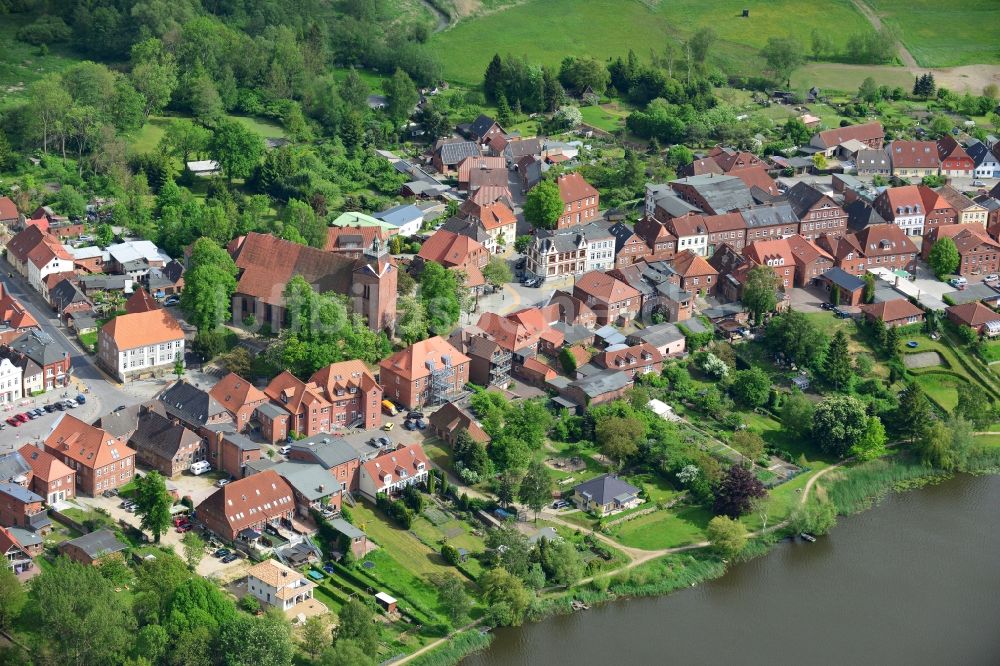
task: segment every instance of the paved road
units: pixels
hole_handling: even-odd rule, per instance
[[[147,399],[162,387],[162,382],[140,382],[124,387],[110,380],[97,366],[93,358],[68,337],[68,332],[42,297],[22,278],[18,275],[4,258],[0,258],[0,275],[14,274],[3,278],[4,285],[37,320],[42,331],[52,337],[72,358],[71,387],[66,389],[70,397],[85,391],[87,404],[70,412],[79,418],[89,422],[120,405],[131,405]],[[15,428],[8,426],[0,435],[0,454],[27,443],[44,439],[61,413],[57,411]],[[23,411],[28,408],[42,406],[60,399],[63,391],[52,391],[29,400],[29,405],[17,411]],[[15,410],[0,412],[5,420]]]

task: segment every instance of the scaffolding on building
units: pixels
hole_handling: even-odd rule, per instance
[[[449,355],[442,355],[440,367],[431,358],[425,362],[430,374],[429,404],[440,405],[450,401],[455,390],[454,369]]]

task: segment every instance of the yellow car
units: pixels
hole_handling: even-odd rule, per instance
[[[387,432],[391,431],[394,427],[394,423],[390,422],[388,422],[382,426],[382,429]]]

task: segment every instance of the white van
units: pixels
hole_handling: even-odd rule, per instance
[[[192,463],[189,470],[193,475],[200,475],[212,469],[209,462],[203,460]]]

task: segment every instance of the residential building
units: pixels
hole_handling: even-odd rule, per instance
[[[808,240],[799,234],[786,238],[796,269],[795,273],[796,279],[795,286],[804,287],[817,281],[824,274],[834,266],[835,260],[827,251],[819,247],[815,242]]]
[[[957,213],[957,224],[979,224],[984,230],[987,226],[988,214],[987,208],[974,201],[957,189],[949,185],[945,185],[936,191]]]
[[[257,540],[267,525],[277,525],[283,522],[290,522],[295,511],[295,503],[291,487],[272,468],[234,481],[216,490],[196,507],[196,520],[221,539],[228,542],[239,540],[253,542]]]
[[[191,429],[204,436],[212,428],[225,425],[232,427],[232,415],[206,391],[189,383],[185,380],[180,379],[162,392],[158,398],[159,403],[168,416],[186,425]]]
[[[13,483],[5,482],[0,484],[0,526],[18,528],[41,535],[47,534],[51,529],[51,521],[48,517],[45,507],[45,498],[33,492],[26,487]]]
[[[446,268],[464,273],[466,277],[466,286],[471,288],[484,286],[485,281],[480,270],[490,261],[491,253],[485,246],[468,236],[458,234],[441,228],[423,243],[411,266],[411,272],[419,275],[425,263],[431,261],[438,263]]]
[[[864,298],[865,281],[856,275],[849,273],[838,267],[834,267],[825,272],[819,279],[819,283],[825,287],[830,295],[830,301],[839,303],[845,306],[859,306]],[[838,292],[838,296],[834,297],[833,292],[835,288]]]
[[[231,372],[226,375],[209,391],[209,395],[213,398],[229,412],[238,432],[242,432],[248,429],[255,411],[269,399],[264,392],[254,387],[252,383]]]
[[[409,486],[426,482],[430,467],[430,463],[420,445],[413,444],[383,454],[363,463],[360,468],[360,493],[373,502],[379,493],[383,493],[392,496]]]
[[[20,457],[31,467],[31,476],[30,487],[32,491],[43,497],[47,504],[54,505],[76,496],[76,472],[51,454],[42,449],[31,444],[25,444],[19,450]]]
[[[936,144],[940,165],[941,174],[945,176],[960,177],[973,177],[976,164],[959,142],[952,136],[947,134],[938,140]]]
[[[591,271],[577,278],[572,295],[585,303],[595,314],[599,325],[624,322],[634,318],[640,311],[642,306],[640,292],[617,278],[599,271]]]
[[[879,175],[887,177],[891,174],[891,161],[887,152],[882,149],[865,149],[858,152],[856,156],[856,171],[858,175],[874,176]]]
[[[327,433],[331,431],[331,404],[323,394],[323,390],[314,382],[303,382],[287,370],[274,377],[263,392],[274,404],[283,408],[290,414],[289,423],[290,432],[294,432],[301,436],[311,436],[318,433]]]
[[[992,337],[1000,336],[1000,314],[978,301],[951,306],[946,309],[946,315],[950,321],[961,326],[970,326],[977,334]]]
[[[662,368],[663,356],[659,350],[649,343],[641,342],[641,343],[623,348],[606,350],[594,356],[592,362],[601,368],[618,370],[625,373],[634,379],[638,375],[642,375],[654,372],[659,373]]]
[[[438,139],[433,148],[431,163],[436,170],[443,174],[449,174],[456,170],[459,164],[468,157],[476,157],[481,155],[480,147],[474,142],[458,139]]]
[[[663,358],[679,355],[684,352],[686,345],[686,338],[676,325],[668,322],[655,324],[630,334],[627,338],[627,344],[634,345],[647,344],[657,349]]]
[[[677,252],[689,251],[703,257],[710,255],[708,248],[709,229],[705,221],[707,216],[699,215],[692,215],[683,217],[672,218],[667,221],[665,226],[677,240],[676,242]]]
[[[466,190],[470,189],[470,176],[473,171],[487,170],[502,171],[506,173],[508,166],[506,157],[499,156],[471,156],[462,160],[457,167],[457,178],[460,189]]]
[[[206,459],[206,446],[204,440],[194,432],[183,425],[173,421],[154,409],[144,407],[140,412],[137,428],[128,443],[135,450],[137,462],[146,467],[157,471],[167,478],[174,478],[189,468],[193,462]]]
[[[0,358],[6,358],[22,369],[22,395],[29,395],[37,391],[59,389],[68,386],[71,368],[71,358],[67,351],[59,345],[46,333],[40,330],[30,330],[8,344],[0,346]]]
[[[439,335],[426,340],[418,342],[394,354],[380,363],[380,380],[385,397],[407,409],[416,409],[425,405],[434,405],[449,402],[458,396],[469,379],[470,359],[456,349]]]
[[[847,214],[842,207],[829,196],[814,186],[804,182],[798,182],[785,193],[793,212],[800,222],[797,232],[809,240],[815,239],[820,233],[842,234],[847,232]]]
[[[440,439],[453,447],[460,433],[465,432],[475,441],[487,445],[491,440],[490,436],[484,431],[479,423],[471,413],[456,403],[449,403],[431,414],[429,418],[429,429]]]
[[[913,273],[916,267],[917,248],[898,226],[891,224],[869,226],[859,232],[841,237],[821,236],[817,241],[817,245],[826,251],[834,258],[836,266],[853,275],[862,276],[868,268],[882,267],[888,270],[902,270]]]
[[[283,328],[289,319],[284,296],[285,285],[295,275],[301,275],[318,293],[333,292],[348,296],[352,311],[361,315],[373,330],[392,330],[395,326],[397,269],[384,244],[376,238],[358,259],[347,254],[328,252],[263,234],[251,233],[230,243],[229,250],[239,271],[237,287],[232,299],[232,322],[238,326],[252,316],[257,325],[268,325],[273,332]]]
[[[926,176],[937,175],[940,169],[940,161],[936,144],[932,141],[916,141],[896,140],[889,145],[889,152],[892,163],[892,172],[895,177],[920,179]]]
[[[875,209],[886,221],[899,227],[908,236],[922,236],[923,232],[926,213],[920,191],[916,185],[907,185],[899,187],[888,188],[875,198],[873,205]]]
[[[1000,171],[1000,159],[986,144],[976,141],[967,147],[967,152],[972,159],[974,164],[974,178],[996,178]]]
[[[641,305],[640,316],[646,321],[655,314],[663,315],[669,321],[674,322],[687,320],[692,313],[694,299],[692,293],[681,288],[681,278],[671,265],[663,261],[647,261],[612,270],[609,274],[627,284],[640,293]]]
[[[702,221],[708,233],[707,246],[702,256],[710,257],[718,247],[725,243],[739,249],[743,247],[746,241],[748,226],[747,221],[743,214],[738,212],[703,217]],[[696,219],[694,217],[685,219]]]
[[[481,113],[473,122],[468,125],[459,126],[461,133],[473,140],[484,146],[489,146],[498,145],[498,150],[494,151],[502,155],[507,144],[505,131],[496,120]],[[503,140],[502,144],[494,144],[493,141],[498,138]]]
[[[649,247],[643,239],[631,228],[624,222],[617,222],[608,229],[615,237],[615,267],[627,266],[646,259],[649,254]]]
[[[185,341],[184,332],[174,317],[165,309],[155,309],[142,312],[120,315],[105,324],[98,333],[98,361],[105,369],[122,382],[150,376],[162,376],[173,372],[178,361],[183,364]]]
[[[149,240],[132,240],[110,245],[105,249],[110,259],[105,268],[105,272],[126,275],[134,281],[144,277],[154,268],[164,268],[172,259]]]
[[[44,441],[45,451],[76,471],[76,490],[78,494],[95,496],[106,490],[116,489],[129,483],[135,474],[135,451],[103,430],[82,421],[71,414],[64,413],[58,419],[52,430]]]
[[[215,468],[233,478],[239,479],[246,476],[248,465],[261,460],[261,448],[260,444],[239,433],[233,431],[221,425],[208,435],[208,458]]]
[[[595,221],[599,216],[599,192],[583,178],[581,174],[574,172],[559,176],[556,181],[564,208],[562,214],[557,222],[557,229],[562,229]]]
[[[125,302],[125,312],[128,314],[142,313],[161,309],[162,306],[154,299],[150,295],[145,289],[138,287]]]
[[[20,214],[14,202],[8,197],[4,196],[0,198],[0,223],[9,229],[19,222],[20,218]]]
[[[39,328],[38,323],[28,310],[11,294],[4,284],[0,282],[0,344],[6,344],[11,342],[26,331]]]
[[[108,559],[114,557],[122,558],[129,547],[117,539],[114,532],[110,529],[104,528],[59,544],[58,549],[61,554],[78,563],[87,566],[96,566]]]
[[[292,489],[298,515],[304,519],[310,517],[311,511],[325,509],[340,512],[342,505],[342,488],[332,478],[325,468],[317,464],[288,461],[269,467],[282,477]]]
[[[16,365],[7,358],[0,358],[0,406],[10,406],[23,398],[23,369],[20,365]]]
[[[289,422],[291,415],[284,409],[275,404],[268,402],[258,407],[256,415],[260,428],[260,434],[269,444],[275,444],[286,439],[289,435]]]
[[[796,283],[796,266],[790,243],[785,239],[752,242],[745,248],[743,254],[754,263],[759,266],[764,265],[771,267],[782,287],[788,292]]]
[[[316,585],[294,570],[272,559],[268,559],[250,568],[247,574],[246,589],[249,594],[259,600],[263,605],[273,607],[285,612],[292,610],[297,605],[312,599]]]
[[[929,230],[942,225],[953,225],[957,223],[958,212],[947,200],[936,191],[925,185],[921,184],[916,186],[922,201],[925,214],[923,234],[927,234]]]
[[[409,237],[418,233],[422,226],[424,218],[424,211],[412,204],[401,204],[375,214],[375,218],[395,227],[395,233],[403,237]]]
[[[704,258],[689,250],[684,250],[676,255],[673,261],[673,268],[680,277],[680,287],[686,291],[712,293],[717,283],[718,271],[709,264]]]
[[[42,540],[35,535],[18,530],[11,530],[0,526],[0,557],[8,568],[20,578],[35,575],[33,558],[42,552]],[[31,545],[23,541],[23,536],[31,540]]]
[[[331,437],[327,435],[319,435],[290,443],[291,448],[287,456],[290,461],[312,464],[322,467],[333,481],[334,485],[342,492],[352,492],[357,490],[359,482],[358,471],[361,462],[373,458],[381,452],[382,447],[391,445],[391,440],[388,435],[382,435],[376,438],[360,441],[355,433],[341,437]]]
[[[561,397],[578,406],[578,413],[582,414],[582,410],[587,407],[606,403],[621,398],[633,384],[632,378],[626,374],[616,369],[606,369],[570,382],[556,384],[555,380],[550,380],[549,385],[556,389]],[[555,379],[566,381],[561,376]]]
[[[537,230],[526,255],[526,270],[529,274],[546,280],[579,275],[592,270],[608,270],[614,266],[615,258],[615,237],[610,231],[610,223],[597,222],[561,230]]]
[[[759,240],[783,238],[799,232],[800,226],[799,219],[788,201],[775,201],[775,202],[752,206],[740,211],[746,223],[746,244]],[[818,222],[814,224],[817,228],[824,223]]]
[[[930,251],[939,240],[948,237],[952,239],[958,250],[960,260],[957,273],[971,281],[981,280],[984,276],[1000,272],[1000,243],[989,237],[983,228],[977,224],[955,224],[932,229],[927,235],[921,250],[921,255],[925,261],[929,259]]]
[[[677,238],[668,228],[666,224],[653,216],[645,216],[635,223],[635,233],[647,244],[646,258],[650,261],[669,261],[673,258],[677,250]]]
[[[380,428],[382,423],[381,406],[384,391],[363,361],[351,360],[331,364],[313,374],[309,381],[324,390],[326,399],[331,408],[330,423],[332,427],[360,427],[368,429]]]
[[[869,148],[877,150],[882,148],[885,136],[885,130],[879,121],[834,128],[818,132],[810,141],[810,146],[817,149],[827,157],[832,157],[841,145],[852,140],[860,142]]]
[[[694,176],[671,181],[669,185],[681,199],[698,208],[705,213],[714,215],[741,210],[755,204],[749,187],[737,176],[707,174],[709,175]]]
[[[924,311],[903,297],[890,300],[861,305],[860,309],[865,319],[869,321],[880,320],[888,327],[918,324],[924,321]]]
[[[327,239],[323,249],[327,252],[341,254],[357,259],[362,257],[365,250],[371,247],[376,239],[381,243],[387,242],[389,234],[380,227],[376,226],[369,226],[358,225],[354,226],[331,226],[327,228]]]
[[[49,274],[71,272],[74,268],[72,256],[55,236],[49,235],[34,225],[30,225],[10,239],[6,246],[8,261],[18,273],[25,277],[31,286],[40,293],[43,291],[43,281]]]
[[[513,249],[516,238],[516,230],[517,218],[512,209],[505,203],[499,200],[482,205],[467,199],[460,208],[462,216],[446,221],[442,229],[468,236],[481,243],[493,254],[505,253]]]
[[[640,505],[642,501],[639,496],[640,489],[611,474],[605,474],[577,485],[573,489],[573,500],[579,509],[586,512],[593,512],[600,516],[614,514]]]

